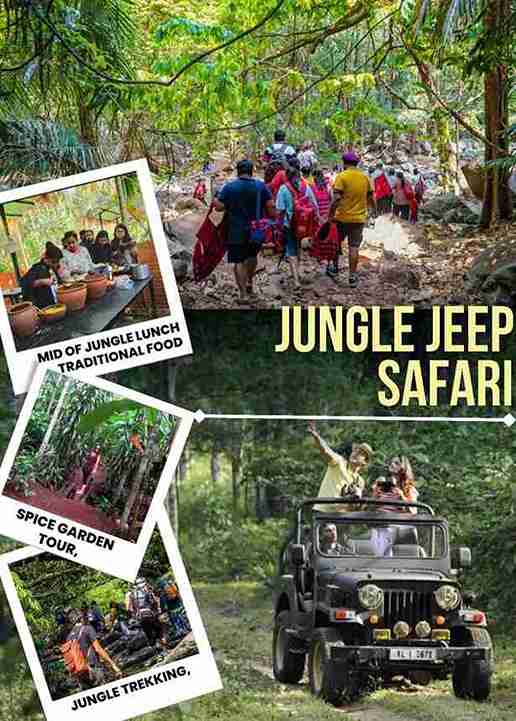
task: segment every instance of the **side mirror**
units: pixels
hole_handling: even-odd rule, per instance
[[[452,562],[454,566],[460,569],[470,568],[472,564],[472,557],[470,548],[466,547],[457,547],[452,550]]]
[[[306,558],[306,551],[305,547],[301,544],[290,544],[288,551],[288,556],[290,564],[294,566],[301,566],[305,564]]]

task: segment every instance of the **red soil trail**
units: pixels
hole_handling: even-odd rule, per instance
[[[86,503],[69,499],[33,481],[30,486],[33,495],[26,496],[9,488],[5,490],[5,495],[29,505],[52,513],[94,529],[107,533],[118,535],[119,529],[116,520],[108,516],[101,511]]]

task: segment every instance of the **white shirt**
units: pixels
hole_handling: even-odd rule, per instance
[[[66,249],[63,249],[63,261],[62,259],[63,274],[64,278],[69,278],[73,272],[78,274],[87,273],[94,270],[95,266],[92,260],[88,249],[84,246],[79,245],[77,250],[74,254]]]

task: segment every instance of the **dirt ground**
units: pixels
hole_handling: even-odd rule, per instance
[[[427,305],[466,301],[462,278],[469,259],[473,257],[482,249],[482,243],[472,232],[470,238],[454,237],[453,229],[424,225],[416,225],[382,216],[376,220],[375,227],[365,229],[358,270],[359,284],[357,288],[349,288],[348,279],[347,250],[341,258],[339,275],[333,279],[326,274],[326,263],[320,263],[303,250],[300,264],[301,290],[295,290],[287,262],[274,258],[259,256],[258,268],[255,285],[256,298],[243,305],[237,303],[238,295],[231,265],[224,260],[205,281],[197,283],[190,277],[180,283],[180,291],[184,307],[188,309],[279,308],[285,305],[379,305],[386,307],[407,303],[422,307]],[[195,227],[203,219],[198,213],[182,219],[183,226]]]
[[[115,520],[91,505],[66,498],[38,483],[31,483],[31,495],[27,497],[11,490],[5,493],[10,497],[39,509],[51,512],[64,518],[106,533],[116,534],[119,530]]]

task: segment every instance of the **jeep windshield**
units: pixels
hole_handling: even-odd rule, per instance
[[[329,557],[362,557],[369,558],[378,557],[419,558],[435,559],[442,558],[446,552],[446,536],[443,527],[437,523],[419,522],[412,515],[409,522],[399,521],[399,516],[391,520],[387,513],[374,520],[317,522],[315,529],[315,537],[318,554]]]

